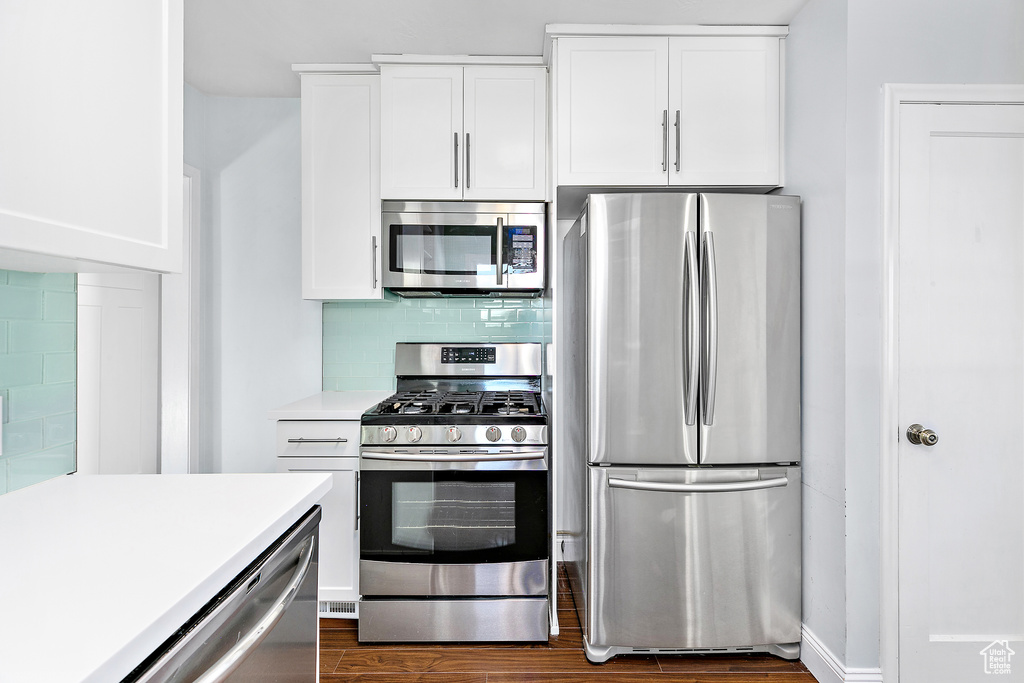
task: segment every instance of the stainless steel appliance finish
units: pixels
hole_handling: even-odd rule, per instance
[[[316,506],[264,553],[146,662],[124,680],[151,683],[218,683],[227,681],[242,682],[313,683],[317,680],[318,662],[317,577],[320,507]]]
[[[598,660],[632,650],[632,645],[669,650],[734,648],[771,650],[774,644],[800,641],[800,480],[798,467],[730,468],[631,468],[611,466],[589,468],[592,588],[584,617],[589,656]]]
[[[394,596],[474,596],[483,595],[516,596],[547,596],[548,560],[498,563],[457,564],[445,565],[424,564],[360,560],[360,587],[365,593]]]
[[[546,208],[544,203],[408,202],[384,201],[382,205],[383,263],[383,285],[402,296],[484,295],[503,296],[539,296],[545,286],[546,246]]]
[[[504,599],[446,600],[390,600],[364,604],[361,609],[359,624],[359,640],[364,641],[390,641],[413,642],[453,641],[461,642],[480,641],[496,642],[509,641],[537,641],[548,640],[548,604],[546,598],[508,598]]]
[[[566,470],[585,508],[579,512],[583,555],[571,574],[583,617],[585,648],[592,662],[634,650],[702,651],[708,648],[769,651],[788,657],[798,656],[800,609],[799,463],[800,459],[800,259],[799,197],[675,193],[591,194],[579,219],[565,238],[566,317],[570,346],[566,390],[569,455]]]
[[[550,529],[547,414],[540,394],[541,344],[400,344],[396,348],[397,392],[362,416],[360,459],[360,641],[547,640]]]

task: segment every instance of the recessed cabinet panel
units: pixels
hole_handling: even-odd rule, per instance
[[[467,199],[492,200],[505,199],[512,200],[543,199],[545,195],[546,103],[546,73],[544,69],[532,67],[466,67],[464,72],[465,178],[463,197]]]
[[[461,174],[462,134],[462,67],[397,66],[382,68],[381,181],[382,197],[389,199],[461,199],[464,180],[456,175]]]
[[[380,204],[379,195],[379,77],[375,75],[303,74],[302,79],[303,217],[302,247],[303,259],[303,297],[309,299],[379,299],[382,295],[379,265]]]
[[[98,0],[87,3],[59,0],[50,2],[5,3],[0,13],[0,166],[0,248],[80,260],[61,265],[66,269],[88,271],[103,263],[164,272],[180,271],[182,254],[183,92],[182,87],[183,1]]]
[[[670,39],[670,111],[675,127],[675,112],[679,111],[679,129],[671,132],[679,137],[678,145],[673,145],[669,178],[672,185],[775,185],[779,183],[779,133],[780,127],[779,42],[777,38],[753,37],[681,37]]]
[[[558,183],[564,185],[649,185],[665,183],[665,150],[663,125],[667,104],[668,39],[660,38],[565,38],[559,40],[557,61],[559,98],[558,107]]]

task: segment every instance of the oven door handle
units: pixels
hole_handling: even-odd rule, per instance
[[[360,457],[376,460],[417,462],[461,462],[527,460],[543,460],[547,454],[545,450],[525,451],[510,453],[489,453],[455,454],[450,455],[442,454],[426,454],[396,453],[373,451],[361,451]]]

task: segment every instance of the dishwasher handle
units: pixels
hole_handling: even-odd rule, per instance
[[[197,679],[193,683],[220,683],[239,667],[252,650],[265,638],[279,621],[293,601],[312,564],[316,537],[310,537],[300,555],[296,570],[274,605],[245,636],[240,639],[223,657]]]
[[[635,481],[616,478],[608,478],[608,487],[643,491],[685,493],[711,493],[753,491],[786,486],[789,482],[786,477],[728,482],[682,483]]]

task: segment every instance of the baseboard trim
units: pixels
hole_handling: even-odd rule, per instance
[[[848,668],[803,624],[801,631],[802,639],[801,660],[819,683],[882,683],[881,668]]]

